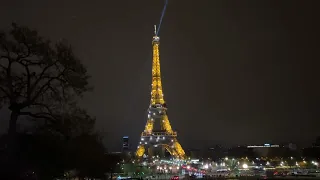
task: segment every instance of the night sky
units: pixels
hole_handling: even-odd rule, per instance
[[[319,133],[320,118],[319,111],[320,90],[319,85],[320,36],[319,15],[317,1],[300,0],[302,1],[222,0],[169,0],[169,2],[160,33],[161,40],[160,55],[164,94],[172,127],[178,131],[178,138],[184,148],[198,148],[219,144],[232,145],[244,143],[248,144],[277,143],[290,141],[306,144],[311,143]],[[9,28],[12,21],[37,29],[40,34],[53,40],[65,38],[73,45],[75,53],[81,58],[92,76],[91,83],[95,88],[93,92],[86,95],[81,104],[93,115],[97,117],[97,129],[103,131],[108,147],[113,150],[121,149],[122,136],[128,135],[133,146],[136,147],[139,137],[145,126],[150,98],[151,70],[151,42],[153,34],[153,25],[158,23],[165,0],[67,0],[32,0],[28,1],[18,0],[3,0],[0,6],[0,29]],[[0,124],[2,132],[7,128],[7,110],[2,110]]]

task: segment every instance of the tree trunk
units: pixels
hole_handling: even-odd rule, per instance
[[[10,142],[12,140],[17,140],[15,139],[16,135],[16,131],[17,121],[19,115],[19,111],[12,111],[11,114],[9,125],[9,129],[8,133]]]
[[[17,139],[17,131],[16,133],[17,120],[19,115],[19,111],[12,111],[9,123],[8,137],[7,148],[7,164],[6,168],[8,168],[8,174],[10,173],[11,176],[14,174],[17,174],[16,170],[18,170],[18,167],[15,166],[20,163],[18,162],[17,161]],[[13,174],[11,174],[12,172]]]

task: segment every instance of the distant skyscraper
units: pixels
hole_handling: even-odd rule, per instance
[[[129,150],[129,137],[128,136],[124,136],[123,138],[123,142],[122,149],[125,150]]]

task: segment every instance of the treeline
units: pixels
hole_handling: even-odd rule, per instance
[[[13,175],[18,179],[45,179],[78,177],[105,178],[107,173],[109,173],[113,171],[117,162],[121,159],[105,154],[105,149],[98,135],[94,134],[84,134],[68,139],[60,135],[49,132],[37,132],[35,133],[18,133],[16,138],[17,142],[17,150],[15,154],[15,164],[14,169],[8,169],[7,164],[3,161],[1,161],[0,175],[12,178]],[[1,160],[5,159],[7,156],[6,152],[4,151],[3,142],[7,137],[6,135],[1,136],[2,144]],[[13,174],[6,174],[9,172]]]

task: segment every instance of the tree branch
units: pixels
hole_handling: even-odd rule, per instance
[[[4,69],[5,70],[8,68],[0,64],[0,67]]]
[[[11,102],[12,100],[10,94],[13,95],[13,89],[12,85],[11,72],[12,59],[10,57],[10,52],[8,48],[8,47],[3,44],[2,44],[3,49],[7,52],[7,55],[5,56],[1,56],[1,57],[7,58],[9,62],[8,63],[8,67],[5,68],[6,72],[7,85],[10,92],[11,93],[5,92],[3,88],[1,89],[10,99]]]
[[[8,93],[10,98],[11,103],[13,103],[15,100],[11,98],[14,98],[13,92],[14,94],[13,89],[12,83],[11,70],[12,62],[10,61],[8,65],[7,72],[7,83],[10,93]],[[11,94],[12,96],[9,95]]]
[[[31,52],[30,48],[27,44],[25,40],[26,38],[24,35],[23,42],[22,44],[26,46],[27,50],[27,54],[24,56],[20,55],[19,54],[17,59],[29,57],[31,53],[29,52]]]
[[[4,88],[0,86],[0,90],[8,97],[10,97],[10,94],[7,92],[6,92]]]
[[[48,69],[53,66],[58,62],[56,61],[51,64],[45,67],[40,74],[39,78],[35,81],[35,82],[30,88],[30,92],[32,92],[37,85],[43,78],[43,76]]]
[[[31,81],[31,77],[30,70],[28,66],[28,65],[25,64],[21,62],[18,62],[19,64],[23,66],[27,74],[27,98],[30,97],[31,91],[30,92]]]
[[[57,80],[58,79],[59,81],[60,76],[62,76],[65,70],[58,75],[59,76],[53,77],[50,79],[49,79],[47,83],[46,83],[42,86],[41,86],[39,90],[31,100],[31,103],[35,101],[41,94],[46,87],[50,86],[50,84],[53,80]]]
[[[53,113],[48,105],[41,103],[33,103],[34,106],[39,106],[46,109],[50,114],[54,114]]]
[[[43,113],[45,112],[39,113],[24,112],[20,112],[19,115],[28,116],[35,118],[40,118],[50,120],[56,119],[55,118],[52,114],[48,113]]]
[[[10,62],[11,60],[10,56],[10,52],[8,48],[8,47],[3,45],[3,47],[6,51],[7,52],[7,56],[5,56]]]

